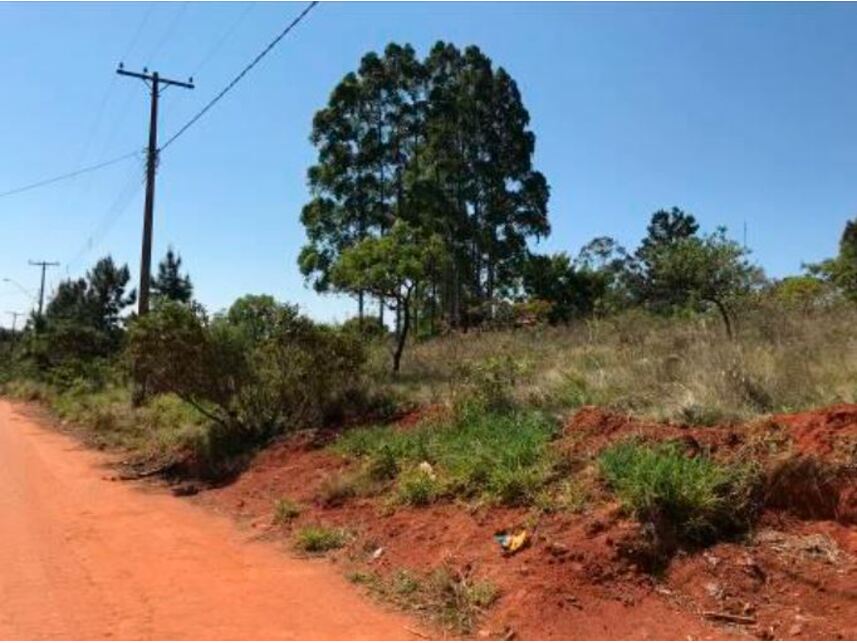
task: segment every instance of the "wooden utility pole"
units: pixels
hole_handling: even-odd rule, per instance
[[[192,77],[186,82],[168,79],[160,76],[158,72],[149,73],[148,69],[144,68],[142,73],[126,71],[121,62],[116,72],[121,75],[142,79],[150,88],[151,101],[146,176],[146,186],[141,261],[138,314],[143,317],[149,310],[154,199],[155,193],[155,179],[158,156],[157,132],[158,100],[162,87],[176,86],[188,89],[194,89]]]
[[[18,317],[24,316],[24,313],[13,311],[6,311],[8,315],[12,316],[12,326],[11,330],[13,337],[16,330]]]
[[[43,311],[43,307],[45,284],[45,280],[46,268],[49,267],[60,266],[59,262],[35,261],[30,260],[29,264],[33,266],[41,266],[41,278],[39,295],[38,318],[41,319]]]

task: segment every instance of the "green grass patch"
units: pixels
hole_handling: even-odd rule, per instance
[[[310,525],[302,528],[295,534],[295,547],[300,551],[308,553],[321,553],[340,548],[344,545],[347,540],[347,534],[344,530],[337,528],[331,528],[320,525]]]
[[[399,477],[396,492],[396,498],[400,503],[415,506],[425,506],[433,503],[441,492],[441,486],[438,482],[436,476],[416,468],[409,471]]]
[[[705,456],[688,457],[679,444],[672,442],[649,445],[631,441],[610,447],[602,452],[598,460],[602,476],[624,505],[633,512],[638,519],[671,529],[682,539],[702,543],[709,542],[720,536],[746,529],[752,521],[756,483],[756,471],[748,465],[718,463]]]
[[[353,430],[339,439],[334,448],[342,453],[364,458],[376,478],[396,479],[396,495],[402,502],[419,505],[427,504],[442,496],[472,498],[482,498],[491,502],[510,505],[526,504],[532,501],[555,472],[559,457],[549,446],[555,432],[555,424],[541,413],[530,411],[493,412],[477,407],[468,407],[467,411],[445,421],[425,423],[405,431],[387,425]],[[431,474],[420,468],[424,462],[431,466]]]

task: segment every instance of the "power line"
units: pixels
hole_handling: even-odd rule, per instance
[[[137,151],[119,157],[48,179],[0,193],[0,198],[16,194],[88,173],[104,168],[136,155]],[[113,75],[105,93],[101,100],[93,121],[88,133],[83,150],[77,163],[83,162],[102,119],[103,115],[110,93],[116,83],[116,76]],[[131,40],[122,59],[124,60],[137,43],[144,27],[150,16],[154,7],[154,3],[150,3]]]
[[[197,76],[199,71],[215,56],[234,33],[247,16],[256,6],[256,2],[248,2],[243,8],[239,15],[235,18],[227,29],[210,49],[206,53],[200,61],[191,72],[192,76]]]
[[[83,150],[76,164],[83,163],[90,149],[96,134],[99,130],[107,104],[117,80],[116,75],[112,75],[110,82],[101,100],[93,121],[88,133]],[[129,54],[135,47],[154,8],[154,3],[150,3],[127,46],[125,47],[123,55],[118,59],[126,60]]]
[[[171,20],[168,25],[161,38],[150,55],[150,59],[154,58],[161,50],[166,42],[171,38],[177,27],[180,19],[186,11],[188,7],[188,1],[185,1],[177,8],[173,15]]]
[[[129,92],[124,100],[121,104],[119,111],[119,116],[114,121],[101,148],[102,155],[110,148],[126,119],[134,95]],[[132,44],[126,48],[125,54],[118,60],[126,61],[131,52],[134,51],[139,41],[139,37],[148,23],[155,6],[161,4],[160,2],[152,1],[146,13],[143,17],[139,25]],[[161,48],[160,42],[155,49],[149,48],[149,53],[140,57],[144,60],[151,60],[154,56],[155,52]],[[178,14],[178,10],[173,18],[177,20]]]
[[[0,193],[0,198],[17,194],[65,180],[102,169],[133,157],[139,155],[140,151],[134,151],[112,159],[90,166],[82,168],[57,176],[9,190]]]
[[[160,147],[161,151],[165,149],[186,131],[195,123],[212,107],[221,99],[255,66],[296,26],[300,23],[307,14],[318,4],[318,0],[314,0],[308,4],[300,14],[264,49],[220,92],[194,116]]]
[[[127,210],[134,198],[140,191],[144,183],[144,174],[139,167],[135,167],[128,177],[122,188],[103,216],[97,223],[92,232],[86,239],[77,252],[70,259],[65,262],[65,269],[67,276],[75,266],[101,242],[119,219]]]
[[[150,2],[130,42],[120,60],[126,60],[131,52],[137,44],[145,26],[149,19],[155,6],[155,2]],[[115,76],[112,77],[115,81]]]
[[[241,23],[255,6],[256,2],[248,2],[237,18],[233,21],[229,27],[216,42],[206,53],[199,62],[192,70],[190,74],[192,78],[197,76],[199,71],[209,63],[223,46],[230,38]],[[172,113],[178,101],[173,100],[167,104],[162,113],[163,119],[166,120]]]
[[[318,4],[318,0],[314,0],[264,49],[220,92],[181,128],[166,141],[160,148],[162,150],[169,146],[194,124],[242,80],[245,75],[253,68]],[[111,166],[138,155],[139,151],[133,151],[121,156],[63,174],[11,189],[0,193],[0,198],[11,196],[73,178]]]

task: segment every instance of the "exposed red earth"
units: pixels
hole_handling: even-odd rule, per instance
[[[530,510],[443,503],[421,509],[391,508],[380,498],[349,499],[337,507],[324,507],[318,489],[328,477],[356,464],[317,445],[317,438],[304,434],[280,441],[259,454],[244,473],[229,485],[203,491],[190,499],[174,498],[159,487],[111,480],[110,459],[43,427],[24,409],[0,403],[0,638],[396,638],[456,636],[429,621],[414,621],[375,602],[344,579],[347,572],[446,569],[493,582],[502,593],[470,635],[479,638],[654,639],[857,639],[857,532],[854,465],[857,461],[857,406],[845,405],[803,413],[774,416],[742,426],[684,427],[645,422],[597,408],[585,407],[569,420],[558,446],[582,464],[573,474],[594,481],[591,457],[607,444],[633,436],[643,439],[681,439],[691,451],[704,450],[716,458],[746,454],[765,464],[771,486],[760,521],[748,537],[693,551],[679,551],[660,574],[651,574],[628,555],[642,528],[600,490],[583,512],[539,515]],[[299,560],[288,546],[293,530],[312,523],[343,526],[355,535],[347,547],[322,560]],[[533,535],[530,547],[505,558],[493,538],[494,532],[527,526]],[[273,526],[273,503],[283,497],[298,502],[304,510],[289,526]],[[408,431],[422,415],[416,412],[400,420],[400,430]]]
[[[724,638],[857,639],[857,531],[854,508],[855,477],[843,463],[854,462],[857,439],[857,406],[844,405],[805,413],[775,416],[744,426],[684,427],[645,422],[597,408],[585,407],[569,420],[559,446],[584,461],[610,443],[633,436],[643,439],[682,439],[691,451],[704,449],[715,457],[747,453],[778,471],[779,496],[772,495],[755,531],[745,539],[691,552],[680,551],[660,575],[648,574],[622,553],[639,536],[640,525],[624,515],[605,493],[581,514],[561,513],[534,518],[527,509],[473,508],[455,502],[423,509],[389,508],[377,499],[352,499],[337,507],[323,507],[319,500],[319,487],[326,478],[355,464],[297,436],[264,451],[232,485],[202,493],[198,501],[231,514],[273,540],[285,539],[300,524],[319,523],[342,526],[359,535],[347,550],[335,556],[343,572],[358,569],[385,572],[406,569],[426,572],[441,566],[495,583],[503,594],[472,636],[499,639],[512,633],[518,638],[609,639],[719,639]],[[492,536],[496,531],[524,526],[533,529],[533,545],[511,558],[503,557]],[[823,489],[800,468],[814,457],[847,471]],[[273,502],[285,496],[306,508],[291,527],[272,527]],[[399,424],[406,431],[416,422],[410,415]],[[383,555],[374,560],[369,553],[383,547]],[[592,477],[594,471],[582,470],[579,475]],[[452,635],[435,629],[435,636]]]
[[[359,596],[335,568],[325,561],[298,560],[236,528],[234,522],[172,495],[162,488],[116,481],[105,455],[86,450],[70,437],[46,429],[25,408],[0,400],[0,639],[412,639],[407,619]]]

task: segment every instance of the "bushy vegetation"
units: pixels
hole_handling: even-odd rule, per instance
[[[666,529],[672,530],[682,539],[702,543],[711,542],[719,536],[747,529],[755,513],[754,500],[755,473],[749,465],[716,463],[706,456],[687,456],[679,444],[672,442],[647,445],[632,440],[607,448],[598,458],[601,474],[618,497],[641,521],[651,523],[661,530]]]
[[[333,420],[341,421],[348,410],[366,402],[361,371],[366,356],[357,338],[332,328],[321,326],[300,315],[295,307],[279,304],[269,297],[246,297],[237,301],[226,314],[211,319],[192,307],[177,303],[165,303],[130,327],[128,342],[128,353],[136,374],[153,393],[172,393],[187,402],[219,427],[227,451],[259,443],[293,429],[320,426]]]
[[[3,343],[9,357],[0,368],[0,383],[6,393],[49,404],[61,418],[87,429],[88,437],[99,446],[128,448],[143,458],[185,459],[192,474],[219,475],[241,464],[243,455],[275,436],[299,428],[311,428],[344,421],[378,409],[384,393],[367,389],[365,338],[348,330],[314,323],[293,307],[266,296],[247,296],[236,301],[227,311],[211,316],[192,298],[192,282],[180,272],[181,258],[170,249],[154,281],[156,295],[153,308],[145,317],[122,317],[123,309],[135,299],[124,291],[130,276],[127,267],[117,267],[109,257],[99,261],[84,279],[63,282],[47,306],[44,317],[34,316],[25,330]]]

